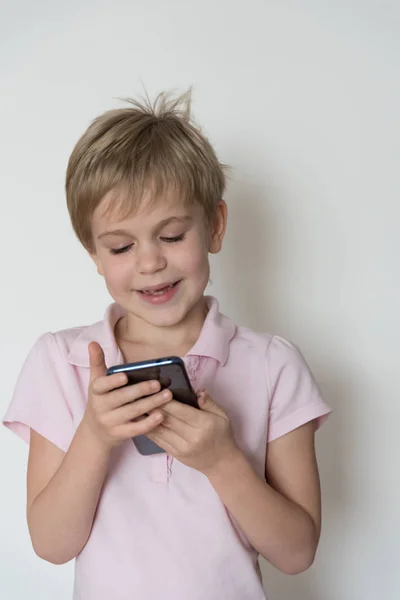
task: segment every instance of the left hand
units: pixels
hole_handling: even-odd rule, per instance
[[[162,407],[163,417],[162,423],[146,435],[169,454],[184,464],[201,472],[207,476],[216,470],[239,451],[235,443],[228,417],[224,410],[218,406],[206,392],[202,391],[198,393],[198,399],[200,410],[173,400]]]

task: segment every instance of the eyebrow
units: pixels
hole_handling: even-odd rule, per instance
[[[177,222],[186,223],[191,221],[193,217],[189,216],[175,217],[170,217],[159,222],[156,228],[157,230],[161,229],[165,226],[173,222]],[[100,239],[106,236],[114,235],[118,235],[131,236],[131,233],[126,230],[122,229],[117,229],[108,231],[102,233],[97,236],[97,239]]]

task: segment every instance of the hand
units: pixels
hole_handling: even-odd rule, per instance
[[[217,470],[240,452],[235,443],[227,414],[212,399],[206,392],[201,391],[198,396],[200,410],[173,400],[162,408],[163,416],[163,423],[159,425],[147,436],[169,454],[184,464],[197,470],[208,476]]]
[[[90,379],[87,405],[83,419],[83,423],[87,425],[100,441],[110,448],[138,435],[149,433],[161,423],[164,415],[158,408],[171,401],[172,395],[169,390],[160,391],[160,385],[158,381],[147,381],[124,387],[128,380],[125,373],[106,375],[106,368],[103,350],[100,345],[92,341],[89,345],[90,367]]]

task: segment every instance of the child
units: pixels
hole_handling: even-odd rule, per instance
[[[96,119],[77,143],[70,158],[66,180],[67,203],[75,233],[89,253],[115,302],[107,309],[104,320],[92,325],[42,335],[26,360],[4,423],[30,444],[27,484],[27,518],[33,546],[38,556],[57,565],[76,558],[74,600],[260,600],[265,598],[258,561],[259,553],[284,573],[298,573],[312,565],[320,533],[320,493],[314,446],[314,431],[330,411],[321,398],[312,376],[298,349],[280,337],[257,333],[236,325],[219,311],[216,299],[203,295],[209,279],[208,253],[220,252],[227,222],[224,171],[208,141],[190,120],[188,96],[172,100],[161,94],[153,105],[134,102],[127,108],[110,111]],[[106,366],[172,355],[183,356],[192,384],[198,391],[200,410],[178,402],[155,381],[126,386],[126,374],[106,375]],[[148,456],[138,453],[133,438],[144,433],[166,452]]]

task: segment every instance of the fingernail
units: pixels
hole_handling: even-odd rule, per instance
[[[168,397],[168,400],[171,396],[171,392],[168,390],[164,390],[161,395],[163,399],[167,399]]]
[[[151,389],[155,391],[159,389],[160,385],[158,381],[152,381],[150,385]]]

